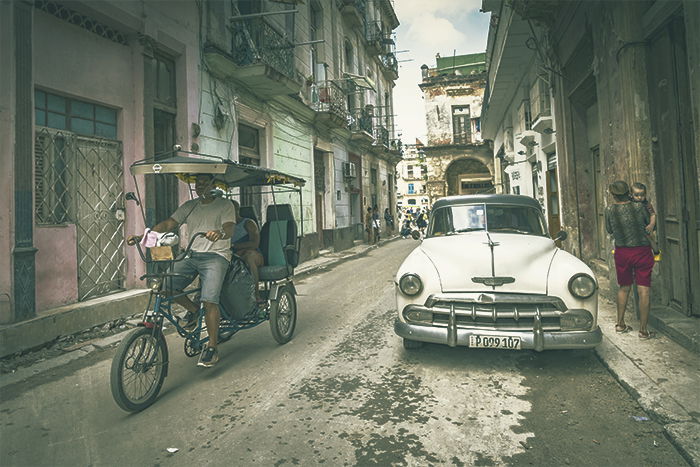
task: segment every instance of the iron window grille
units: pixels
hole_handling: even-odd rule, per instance
[[[33,3],[35,8],[88,31],[99,36],[122,45],[128,45],[127,39],[125,34],[96,20],[64,6],[57,2],[42,0],[37,0]]]

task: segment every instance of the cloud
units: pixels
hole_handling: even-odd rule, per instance
[[[396,131],[402,133],[402,140],[406,143],[413,143],[416,138],[421,138],[425,144],[425,110],[421,92],[417,85],[421,82],[420,66],[425,63],[430,67],[435,67],[435,55],[450,56],[453,52],[458,55],[485,51],[488,28],[489,15],[479,12],[482,0],[397,0],[395,7],[401,24],[397,30],[397,50],[409,50],[397,56],[400,61],[399,78],[394,89],[394,108],[396,116]]]
[[[410,24],[406,34],[406,38],[408,42],[415,45],[412,50],[416,55],[422,55],[429,51],[439,51],[453,48],[458,45],[466,42],[466,37],[462,32],[458,31],[452,23],[447,19],[426,15],[421,20]]]
[[[396,12],[398,17],[401,22],[413,23],[427,16],[440,16],[446,18],[452,17],[456,14],[467,14],[479,10],[481,6],[481,0],[398,0],[395,5]]]

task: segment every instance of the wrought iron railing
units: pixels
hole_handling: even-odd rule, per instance
[[[322,82],[313,83],[311,87],[311,99],[313,109],[318,112],[327,112],[335,114],[345,119],[348,117],[346,96],[341,87],[336,83],[332,81],[320,81]]]
[[[366,22],[365,33],[365,38],[369,43],[378,47],[381,47],[382,41],[384,37],[381,21]]]
[[[389,142],[389,148],[394,151],[398,151],[401,152],[402,150],[402,144],[401,139],[391,139]]]
[[[381,145],[389,148],[389,133],[388,129],[380,125],[375,125],[374,130],[375,145]]]
[[[372,114],[365,110],[354,110],[352,114],[350,121],[350,128],[352,132],[365,132],[371,135],[373,134]]]
[[[366,12],[367,0],[337,0],[337,4],[340,9],[346,6],[353,7],[357,9],[357,11],[362,18],[366,18]]]
[[[291,79],[295,79],[293,45],[290,41],[263,18],[253,18],[236,22],[232,42],[232,55],[235,63],[241,66],[263,63],[273,68],[277,71]]]
[[[392,72],[398,76],[398,61],[393,53],[388,53],[380,56],[382,65],[384,69]]]

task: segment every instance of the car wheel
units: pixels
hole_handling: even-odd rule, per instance
[[[409,350],[413,350],[421,348],[423,346],[423,342],[411,340],[404,338],[403,341],[403,345],[405,349]]]

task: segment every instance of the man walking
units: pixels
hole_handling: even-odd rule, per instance
[[[615,247],[614,257],[619,288],[617,295],[617,321],[615,329],[618,333],[628,332],[631,328],[625,322],[625,311],[632,283],[636,283],[639,296],[639,307],[640,321],[639,338],[646,339],[653,337],[654,333],[648,331],[647,327],[650,309],[650,297],[651,275],[654,264],[654,259],[650,243],[645,229],[649,222],[649,216],[648,212],[641,203],[634,203],[630,201],[628,183],[619,180],[609,185],[609,191],[613,197],[614,203],[606,208],[605,215],[605,223],[607,232],[613,235]]]

